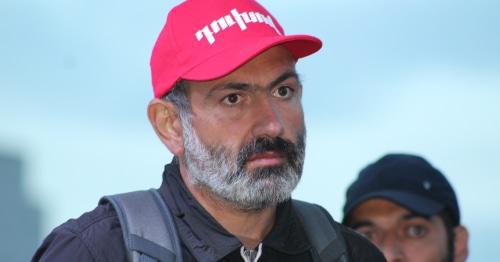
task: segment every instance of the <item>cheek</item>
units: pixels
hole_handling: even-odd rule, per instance
[[[252,139],[252,130],[261,122],[258,107],[246,107],[244,111],[234,107],[230,110],[218,108],[213,109],[210,113],[198,111],[196,115],[192,120],[193,126],[201,140],[206,144],[213,145],[222,145],[233,152],[239,151],[243,145]],[[300,101],[295,101],[288,103],[278,104],[275,108],[279,114],[284,130],[284,137],[292,141],[296,142],[297,136],[305,133],[305,127],[303,110]]]
[[[441,235],[436,233],[429,236],[423,239],[408,241],[405,246],[407,257],[415,259],[415,261],[434,261],[438,262],[442,261],[446,256],[448,251],[447,248],[446,235]]]
[[[245,123],[245,121],[230,118],[226,116],[218,114],[206,114],[206,115],[195,117],[192,122],[193,127],[202,143],[211,147],[222,147],[229,151],[233,154],[239,151],[241,144],[243,140],[245,127],[242,123]]]
[[[282,113],[286,132],[289,130],[294,132],[296,135],[304,133],[305,131],[304,112],[303,114],[302,105],[301,107],[300,105],[295,107],[289,108],[285,111]]]

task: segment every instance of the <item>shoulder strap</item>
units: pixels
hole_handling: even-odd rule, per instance
[[[307,235],[313,246],[316,250],[322,262],[331,261],[347,262],[348,260],[347,252],[343,236],[340,231],[338,223],[334,222],[319,206],[302,201],[296,200],[292,200],[292,204],[294,207],[302,222]]]
[[[116,211],[121,225],[125,245],[128,251],[129,261],[138,262],[154,261],[167,262],[182,262],[182,255],[177,230],[170,211],[162,199],[158,191],[154,189],[132,192],[102,197],[99,203],[110,202]]]

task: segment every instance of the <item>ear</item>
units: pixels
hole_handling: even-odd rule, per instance
[[[455,237],[454,246],[454,261],[457,262],[465,262],[468,256],[468,244],[469,234],[467,229],[463,226],[460,225],[454,228]]]
[[[147,112],[151,125],[162,142],[166,145],[170,152],[176,156],[181,156],[184,152],[182,126],[178,111],[176,107],[172,102],[161,99],[154,99],[149,103]]]

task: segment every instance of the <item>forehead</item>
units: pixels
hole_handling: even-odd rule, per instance
[[[418,215],[404,207],[383,198],[377,199],[378,198],[365,201],[355,208],[351,214],[350,220],[350,224],[367,224],[383,228],[395,227],[406,221],[417,218],[425,219],[428,222],[437,226],[444,226],[444,222],[439,215],[435,215],[428,218]]]
[[[371,218],[385,217],[389,216],[394,217],[402,217],[411,214],[409,210],[391,201],[384,199],[378,198],[370,199],[362,203],[353,210],[350,217],[354,220],[359,220]]]
[[[208,81],[189,81],[191,87],[198,87],[192,91],[208,92],[210,87],[213,87],[222,84],[232,82],[244,83],[258,86],[262,85],[266,85],[273,81],[278,76],[286,72],[295,72],[295,67],[296,61],[291,54],[285,47],[279,46],[275,46],[265,51],[252,59],[231,73],[223,77]]]

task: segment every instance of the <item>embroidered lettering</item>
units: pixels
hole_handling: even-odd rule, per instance
[[[237,24],[241,31],[245,31],[247,28],[247,24],[254,23],[262,23],[266,24],[272,28],[280,35],[282,34],[275,25],[273,20],[270,15],[266,16],[258,12],[245,12],[239,13],[236,9],[232,9],[230,13],[217,19],[213,21],[208,25],[206,25],[195,33],[195,36],[198,41],[201,41],[204,37],[211,46],[215,41],[215,35],[222,32],[226,29],[233,26],[233,25]]]

